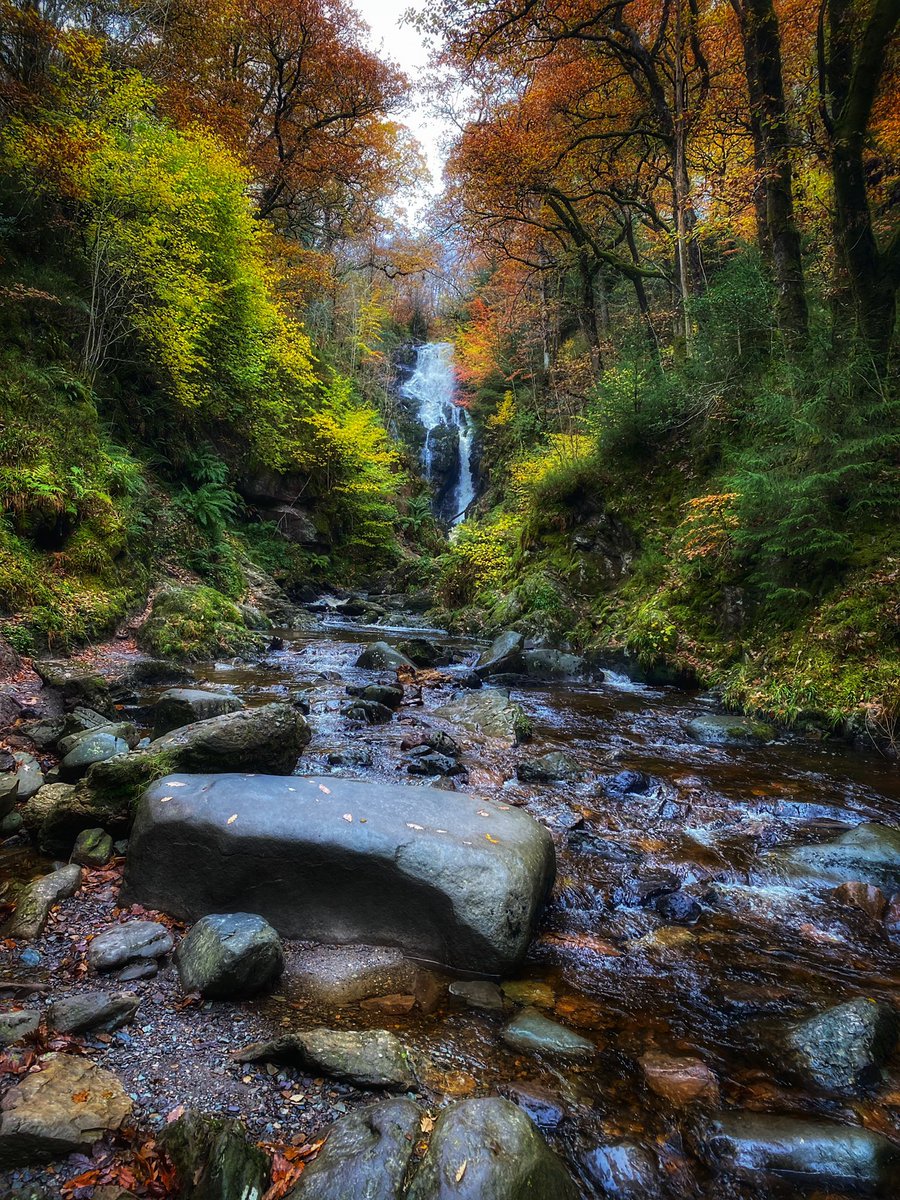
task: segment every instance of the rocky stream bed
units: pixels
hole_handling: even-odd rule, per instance
[[[78,666],[82,677],[129,673],[130,682],[101,727],[67,745],[58,741],[91,697],[59,680],[57,709],[35,709],[48,741],[36,750],[21,721],[6,742],[26,783],[4,806],[0,885],[9,919],[0,940],[0,1196],[100,1200],[131,1195],[230,1199],[380,1197],[516,1200],[582,1196],[636,1199],[900,1196],[900,1058],[896,1052],[900,980],[900,779],[891,763],[721,714],[711,698],[646,686],[508,636],[492,649],[416,626],[373,625],[325,611],[308,628],[278,631],[262,661],[195,663],[188,677],[163,678],[126,642],[100,648]],[[249,826],[296,787],[314,789],[276,875],[259,867]],[[64,865],[86,816],[77,781],[104,754],[101,832],[79,838],[75,866]],[[118,796],[160,773],[129,848]],[[261,749],[258,764],[233,749],[249,728]],[[200,911],[251,914],[197,927]],[[284,913],[303,892],[302,922],[293,927]],[[239,877],[242,902],[214,906]],[[326,855],[315,830],[327,817],[332,826]],[[202,772],[234,771],[208,791]],[[185,722],[214,722],[198,740]]]

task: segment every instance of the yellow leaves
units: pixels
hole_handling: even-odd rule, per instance
[[[593,438],[582,434],[550,434],[538,453],[515,462],[510,469],[510,489],[521,505],[526,506],[538,486],[555,470],[590,457],[596,451],[596,444]]]
[[[226,824],[229,825],[233,824],[238,818],[238,814],[233,814],[227,819]]]
[[[468,1160],[466,1158],[461,1164],[457,1170],[454,1177],[456,1182],[459,1183],[463,1178],[466,1172],[468,1164]]]
[[[485,836],[486,840],[492,844],[500,844],[500,839],[493,837],[490,833],[486,833]]]

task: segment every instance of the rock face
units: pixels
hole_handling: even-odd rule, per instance
[[[395,1035],[385,1030],[349,1031],[320,1027],[288,1035],[270,1042],[252,1044],[237,1052],[235,1056],[241,1062],[276,1060],[294,1062],[307,1069],[327,1074],[337,1079],[365,1088],[382,1088],[401,1091],[415,1089],[417,1084],[411,1061],[405,1048]]]
[[[832,841],[816,845],[800,847],[772,856],[772,861],[789,874],[837,882],[858,881],[878,887],[887,894],[900,890],[900,829],[866,822],[841,835]]]
[[[864,997],[860,997],[821,1013],[797,1026],[787,1037],[787,1045],[799,1070],[814,1086],[838,1094],[852,1094],[880,1079],[881,1070],[896,1044],[900,1019],[894,1007]]]
[[[406,1194],[408,1200],[523,1200],[528,1197],[538,1200],[577,1200],[578,1192],[568,1172],[521,1109],[504,1098],[491,1097],[466,1101],[443,1110],[437,1119],[427,1152]]]
[[[276,773],[288,773],[293,770],[302,751],[310,740],[311,732],[303,715],[292,705],[281,703],[271,703],[257,708],[232,712],[193,723],[166,734],[152,742],[147,753],[171,754],[177,762],[179,771],[237,771],[251,769]]]
[[[511,744],[517,744],[527,740],[531,733],[530,724],[522,708],[511,700],[508,690],[492,687],[487,687],[475,693],[470,692],[461,693],[436,711],[436,715],[472,733],[503,739]]]
[[[59,766],[60,778],[65,782],[73,782],[85,775],[90,767],[97,763],[128,753],[129,745],[124,739],[102,729],[81,736],[74,747],[65,755]]]
[[[506,631],[498,636],[487,650],[482,653],[475,667],[476,674],[483,677],[499,674],[514,674],[524,671],[524,635],[514,631]]]
[[[45,684],[62,692],[63,705],[68,709],[83,705],[90,709],[104,713],[110,711],[109,686],[106,680],[98,673],[64,660],[47,660],[35,660],[33,667]]]
[[[160,1140],[178,1171],[182,1185],[178,1195],[185,1200],[260,1200],[268,1185],[270,1172],[268,1156],[248,1141],[244,1127],[238,1122],[192,1112],[186,1114],[163,1130]]]
[[[367,646],[358,658],[355,665],[360,668],[373,670],[394,669],[402,667],[415,669],[415,664],[405,654],[385,641],[378,641]]]
[[[66,1034],[75,1035],[88,1031],[111,1032],[129,1023],[134,1017],[140,1002],[139,997],[132,993],[119,993],[92,992],[74,994],[56,1001],[49,1007],[47,1015],[48,1027]]]
[[[110,972],[135,961],[154,960],[164,956],[172,951],[174,944],[172,936],[165,927],[157,922],[147,921],[131,921],[109,926],[90,942],[87,956],[90,967],[97,972]]]
[[[89,1147],[104,1134],[119,1127],[131,1112],[131,1102],[115,1075],[80,1057],[55,1054],[42,1060],[41,1070],[27,1076],[7,1093],[0,1104],[0,1166],[11,1167],[58,1158]]]
[[[84,867],[93,868],[98,868],[107,864],[113,855],[113,842],[111,837],[101,828],[83,830],[77,837],[71,858],[72,862]]]
[[[52,907],[61,900],[74,895],[81,883],[82,873],[80,867],[73,864],[34,880],[24,888],[18,899],[16,911],[4,933],[9,936],[30,940],[38,937],[43,930]]]
[[[154,711],[154,737],[159,737],[177,728],[213,717],[241,710],[244,706],[240,698],[228,694],[199,689],[175,688],[164,691],[157,701]]]
[[[303,1173],[297,1186],[288,1195],[287,1200],[342,1200],[356,1197],[367,1200],[399,1200],[420,1128],[423,1114],[417,1105],[408,1099],[396,1098],[359,1109],[338,1121],[328,1131],[323,1149]]]
[[[273,984],[280,976],[284,966],[284,958],[281,943],[275,930],[262,917],[245,913],[207,915],[194,925],[178,948],[176,960],[182,984],[186,992],[198,992],[208,998],[243,998],[254,994]]]
[[[521,810],[499,808],[460,793],[332,778],[215,775],[169,777],[154,784],[143,796],[132,834],[123,895],[191,921],[209,913],[253,908],[285,936],[328,942],[375,942],[399,947],[412,956],[488,975],[506,972],[521,961],[556,869],[552,840],[545,829]]]
[[[714,1169],[759,1183],[769,1176],[789,1180],[794,1186],[827,1187],[891,1196],[897,1193],[891,1189],[898,1183],[899,1148],[880,1134],[858,1127],[845,1126],[829,1122],[743,1112],[721,1113],[708,1123],[700,1138],[701,1151]]]

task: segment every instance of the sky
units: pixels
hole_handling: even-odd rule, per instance
[[[421,0],[415,4],[410,0],[352,0],[355,7],[371,29],[371,47],[387,58],[395,61],[408,77],[414,89],[423,76],[428,61],[428,52],[418,31],[410,26],[402,24],[401,15],[411,7],[422,8]],[[412,104],[400,114],[400,118],[409,128],[421,147],[432,175],[431,196],[440,190],[444,156],[439,145],[447,135],[449,127],[443,122],[428,115],[423,97],[414,95]],[[430,198],[422,196],[423,205]]]

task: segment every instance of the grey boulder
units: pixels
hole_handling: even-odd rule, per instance
[[[436,710],[435,715],[469,732],[491,738],[501,739],[513,745],[528,740],[531,734],[530,722],[521,706],[511,700],[509,690],[493,687],[486,687],[476,692],[468,691],[455,696],[446,704]]]
[[[697,717],[688,724],[688,730],[693,739],[705,745],[715,745],[752,747],[762,745],[775,739],[778,734],[774,727],[764,722],[732,714],[710,714]]]
[[[318,1027],[286,1035],[270,1042],[252,1044],[237,1052],[234,1057],[240,1062],[273,1060],[292,1062],[314,1072],[321,1072],[339,1080],[365,1088],[382,1088],[402,1091],[415,1089],[418,1084],[410,1057],[404,1046],[394,1034],[385,1030],[355,1031]]]
[[[537,1052],[569,1060],[582,1061],[594,1057],[598,1051],[591,1041],[572,1030],[544,1016],[535,1008],[529,1007],[520,1011],[506,1027],[503,1032],[503,1040],[515,1050]]]
[[[22,1009],[0,1013],[0,1048],[13,1044],[29,1036],[38,1029],[42,1017],[39,1009]]]
[[[130,843],[123,894],[129,901],[163,909],[184,920],[252,907],[283,935],[325,942],[375,942],[397,946],[411,956],[489,975],[509,971],[521,962],[556,869],[551,835],[524,811],[494,805],[460,793],[339,778],[232,775],[170,776],[152,785],[141,800]]]
[[[73,994],[56,1001],[48,1008],[47,1021],[50,1028],[62,1033],[74,1035],[90,1031],[111,1032],[129,1023],[134,1017],[140,1002],[139,997],[132,993],[121,993],[90,992]]]
[[[75,894],[81,884],[82,874],[81,868],[73,864],[36,879],[27,885],[18,896],[16,911],[5,930],[5,935],[30,940],[39,937],[45,926],[51,909],[58,902]]]
[[[170,953],[175,945],[171,933],[161,923],[150,921],[130,921],[109,926],[90,941],[87,953],[89,966],[97,972],[110,972],[136,961],[156,960]]]
[[[229,694],[200,689],[172,688],[162,693],[154,707],[154,737],[159,737],[177,728],[210,718],[223,715],[243,709],[244,703],[237,697]]]
[[[415,1103],[405,1098],[395,1098],[361,1108],[337,1121],[326,1133],[325,1145],[314,1161],[304,1170],[299,1183],[288,1195],[286,1200],[401,1200],[408,1170],[418,1137],[423,1114]]]
[[[584,777],[584,770],[581,763],[571,755],[561,751],[552,751],[539,757],[524,759],[519,762],[516,769],[517,778],[521,781],[529,783],[574,782]]]
[[[562,1162],[552,1151],[534,1125],[520,1108],[504,1098],[490,1097],[461,1102],[443,1110],[436,1121],[428,1149],[406,1193],[407,1200],[548,1200],[577,1200],[579,1192]]]
[[[713,1170],[760,1184],[770,1177],[788,1181],[795,1186],[844,1189],[888,1196],[897,1194],[890,1189],[899,1180],[900,1148],[880,1134],[860,1127],[842,1125],[828,1121],[742,1112],[726,1112],[710,1120],[700,1132],[699,1144],[702,1155]]]
[[[90,767],[97,763],[128,753],[129,749],[128,742],[112,733],[101,729],[86,734],[79,738],[75,746],[65,755],[59,765],[60,779],[64,782],[73,782],[84,776]]]
[[[880,1081],[881,1071],[896,1044],[900,1019],[896,1010],[890,1005],[864,997],[859,997],[818,1014],[798,1026],[786,1037],[787,1045],[797,1067],[809,1082],[825,1091],[841,1094],[853,1094],[865,1087]]]
[[[293,770],[301,753],[310,740],[311,731],[303,715],[293,705],[276,702],[258,707],[224,714],[190,724],[154,739],[145,754],[164,754],[172,757],[181,771],[229,771],[252,770],[288,773]]]
[[[359,668],[372,670],[406,668],[415,669],[415,664],[402,652],[385,641],[376,641],[367,646],[357,659],[355,665]]]
[[[276,932],[262,917],[247,913],[209,914],[195,924],[181,943],[176,954],[176,962],[183,987],[189,993],[197,992],[208,998],[235,999],[250,996],[273,984],[281,975],[284,965],[282,945]]]
[[[497,674],[518,673],[524,670],[524,635],[514,631],[506,631],[498,636],[487,650],[483,651],[474,669],[481,678]]]
[[[559,680],[576,678],[584,674],[586,666],[585,661],[581,656],[553,649],[552,648],[525,650],[523,657],[523,671],[528,677],[541,680]]]
[[[770,860],[780,869],[790,876],[835,882],[858,881],[880,887],[885,894],[900,890],[900,829],[875,823],[864,823],[828,842],[800,847],[773,855]]]

